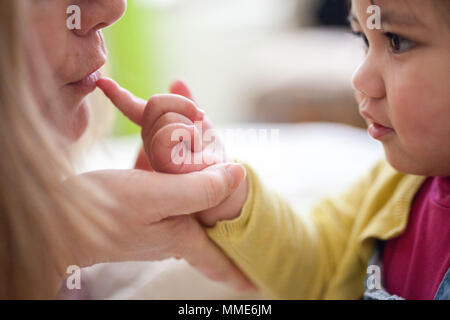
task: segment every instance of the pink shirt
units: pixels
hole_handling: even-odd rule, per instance
[[[440,284],[450,265],[450,177],[428,177],[416,195],[413,202],[407,227],[404,233],[398,237],[387,242],[383,257],[384,273],[383,277],[385,289],[391,294],[397,295],[407,299],[433,299]]]

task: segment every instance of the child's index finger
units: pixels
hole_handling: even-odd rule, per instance
[[[123,114],[133,122],[142,127],[142,119],[145,108],[147,103],[146,101],[135,96],[130,92],[122,87],[113,80],[109,78],[102,78],[97,81],[97,85],[111,101]]]

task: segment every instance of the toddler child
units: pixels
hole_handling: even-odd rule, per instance
[[[197,217],[208,228],[207,233],[256,285],[278,299],[450,299],[450,92],[449,88],[450,62],[450,0],[444,0],[374,0],[353,0],[350,17],[352,29],[366,44],[365,59],[354,75],[353,83],[361,114],[367,121],[369,134],[383,144],[386,157],[340,197],[329,197],[318,203],[309,216],[297,215],[285,200],[266,189],[250,166],[246,165],[247,178],[227,200],[209,212],[198,213]],[[211,163],[179,165],[171,161],[173,147],[186,141],[170,141],[175,130],[184,129],[195,140],[199,129],[211,129],[212,125],[193,101],[191,94],[183,82],[176,82],[171,91],[179,95],[160,95],[152,97],[148,103],[138,100],[111,80],[102,78],[97,84],[120,110],[143,127],[142,133],[146,153],[153,169],[170,173],[177,173],[201,170]],[[381,10],[381,29],[369,28],[366,22],[370,15],[367,9],[376,4]],[[210,151],[206,140],[202,148],[188,150],[194,154]],[[214,154],[207,158],[220,161]]]

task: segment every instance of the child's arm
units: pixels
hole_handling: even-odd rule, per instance
[[[247,166],[247,175],[249,183],[249,195],[241,214],[236,220],[218,222],[215,227],[208,230],[209,235],[231,258],[246,275],[259,287],[276,298],[291,299],[318,299],[322,297],[327,287],[331,285],[330,280],[336,272],[348,243],[354,220],[367,189],[376,175],[377,167],[367,176],[362,179],[341,197],[323,200],[315,207],[310,216],[303,216],[294,212],[287,202],[276,194],[267,190],[252,169]]]
[[[197,215],[206,226],[215,226],[207,230],[209,235],[257,286],[277,298],[294,299],[317,299],[323,296],[327,287],[334,285],[329,281],[338,270],[338,266],[343,257],[361,202],[376,173],[377,168],[351,188],[346,194],[339,198],[327,199],[317,205],[310,216],[303,216],[294,212],[286,201],[264,187],[253,170],[247,166],[247,178],[231,196],[220,205]],[[202,170],[207,164],[168,167],[173,144],[170,140],[171,134],[175,128],[192,125],[195,120],[203,117],[197,112],[195,104],[174,96],[161,96],[154,99],[150,110],[143,102],[141,109],[122,110],[131,120],[136,114],[140,114],[136,122],[144,127],[143,132],[144,144],[152,166],[155,170],[168,169],[173,173],[185,170],[190,171]],[[122,103],[125,106],[132,103]]]

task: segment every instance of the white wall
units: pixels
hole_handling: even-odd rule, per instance
[[[242,75],[252,57],[251,52],[277,35],[293,29],[298,25],[298,8],[309,6],[310,0],[138,0],[145,4],[156,7],[166,17],[167,25],[161,31],[164,35],[164,44],[167,53],[164,58],[167,65],[167,74],[164,81],[180,76],[190,84],[200,103],[214,121],[220,123],[243,120],[247,117],[246,101],[243,97],[241,87],[249,87]]]

